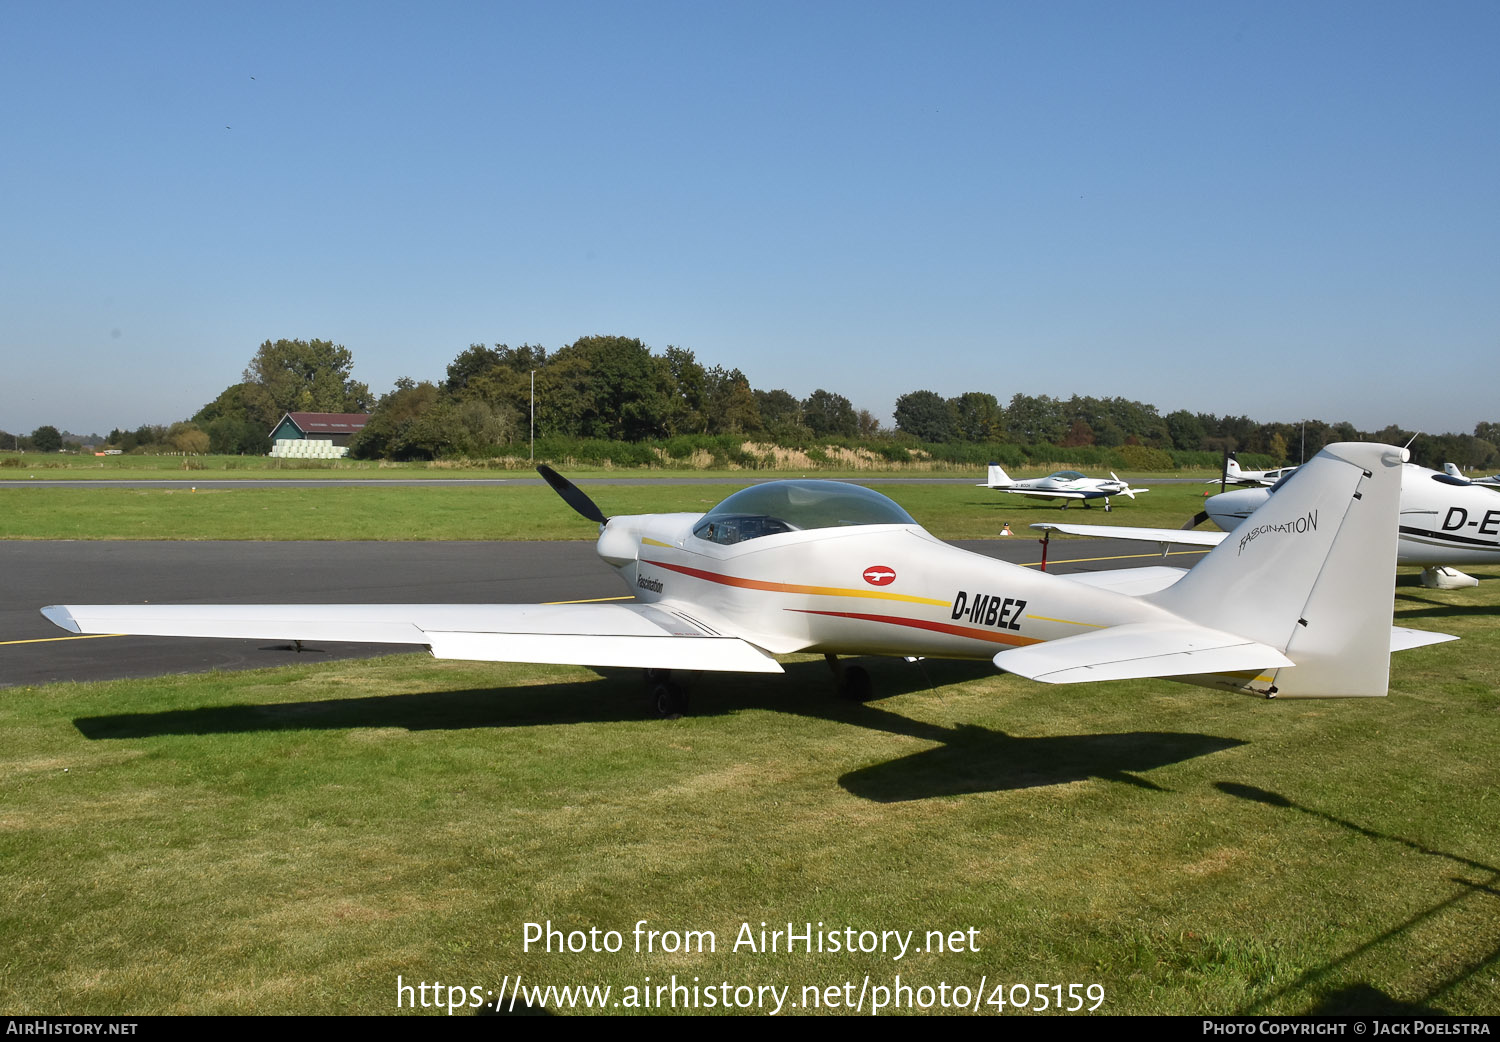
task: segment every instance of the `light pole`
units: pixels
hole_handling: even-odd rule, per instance
[[[534,465],[535,391],[535,369],[530,372],[530,460]]]

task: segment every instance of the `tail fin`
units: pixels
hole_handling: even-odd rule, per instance
[[[1230,453],[1226,458],[1224,469],[1224,474],[1226,478],[1238,478],[1243,476],[1238,462],[1233,453]]]
[[[999,464],[993,462],[989,464],[987,485],[992,488],[999,487],[1007,487],[1013,485],[1014,481],[1010,478]]]
[[[1376,696],[1386,694],[1391,640],[1392,604],[1404,448],[1366,443],[1340,443],[1324,448],[1180,581],[1149,599],[1187,620],[1264,643],[1283,652],[1296,666],[1272,671],[1267,692],[1282,697]]]

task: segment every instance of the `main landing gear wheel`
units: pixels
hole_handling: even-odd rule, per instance
[[[873,696],[873,682],[868,672],[864,667],[856,665],[846,666],[833,654],[826,654],[825,658],[834,674],[837,691],[841,698],[862,703],[870,700]]]
[[[873,682],[865,667],[856,665],[848,667],[844,670],[844,681],[841,687],[841,693],[843,697],[851,701],[861,703],[869,701],[873,695]]]
[[[687,712],[689,699],[682,687],[672,679],[670,670],[653,670],[647,670],[645,675],[648,707],[658,718],[669,719],[679,718]]]

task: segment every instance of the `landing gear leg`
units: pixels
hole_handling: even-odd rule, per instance
[[[873,683],[866,669],[858,665],[846,666],[832,653],[824,655],[834,675],[837,691],[842,698],[857,702],[867,702],[873,695]]]
[[[657,716],[664,719],[680,718],[688,710],[688,696],[679,684],[672,679],[671,671],[666,669],[648,669],[645,673],[645,679],[648,707]]]

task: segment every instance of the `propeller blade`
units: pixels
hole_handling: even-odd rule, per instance
[[[1192,518],[1182,526],[1182,530],[1191,530],[1204,522],[1209,520],[1209,514],[1205,511],[1200,511]]]
[[[574,484],[546,465],[538,465],[536,469],[543,478],[560,497],[581,516],[602,525],[606,523],[608,519],[594,502]]]

